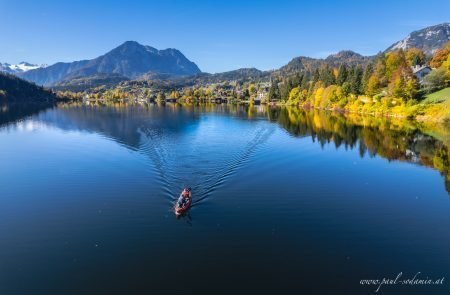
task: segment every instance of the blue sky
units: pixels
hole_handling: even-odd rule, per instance
[[[51,64],[60,61],[69,61],[93,58],[103,54],[127,40],[132,40],[161,49],[170,47],[179,49],[205,72],[219,72],[244,67],[256,67],[260,69],[273,69],[285,64],[295,56],[303,55],[315,57],[323,57],[343,49],[349,49],[364,54],[375,54],[413,31],[427,26],[450,21],[450,0],[372,1],[271,1],[267,0],[253,1],[237,0],[219,1],[178,1],[174,0],[158,1],[94,1],[44,1],[0,0],[0,62],[16,63],[22,61]]]

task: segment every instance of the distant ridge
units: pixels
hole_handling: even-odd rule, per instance
[[[116,48],[101,56],[91,60],[85,60],[68,63],[57,63],[48,67],[28,71],[18,75],[27,80],[34,82],[39,85],[50,86],[58,82],[74,77],[85,77],[98,74],[118,74],[128,78],[133,79],[147,73],[166,74],[177,76],[187,76],[196,74],[201,72],[197,65],[186,58],[179,50],[170,48],[163,50],[158,50],[149,46],[142,45],[134,41],[127,41]]]

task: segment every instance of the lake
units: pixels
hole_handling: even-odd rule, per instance
[[[362,285],[360,280],[394,278],[402,271],[404,279],[415,277],[437,279],[445,277],[444,284],[437,286],[382,286],[378,294],[448,294],[450,288],[445,280],[450,279],[450,210],[449,137],[410,122],[263,106],[204,105],[200,106],[161,105],[95,106],[62,104],[24,117],[9,116],[0,127],[0,295],[59,294],[253,294],[375,294],[376,286]],[[173,205],[184,186],[192,187],[193,207],[178,219],[173,212]]]

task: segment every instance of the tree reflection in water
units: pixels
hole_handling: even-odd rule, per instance
[[[318,141],[322,145],[333,143],[337,147],[344,146],[351,149],[358,148],[361,157],[378,155],[389,160],[396,160],[418,164],[433,168],[439,171],[444,177],[446,190],[450,193],[450,167],[449,152],[450,142],[447,133],[449,129],[444,126],[435,126],[432,130],[418,123],[403,119],[387,118],[380,118],[368,116],[362,116],[351,114],[344,114],[285,107],[286,108],[268,108],[267,113],[269,120],[277,122],[293,136],[311,136],[314,141]]]

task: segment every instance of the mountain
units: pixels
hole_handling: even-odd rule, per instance
[[[93,88],[101,86],[108,88],[112,87],[122,82],[130,80],[130,79],[119,74],[110,74],[100,73],[93,75],[84,77],[84,76],[75,77],[65,80],[63,80],[52,86],[53,90],[67,90],[75,92],[80,92],[86,89]]]
[[[59,81],[66,79],[71,75],[76,78],[76,72],[84,67],[89,61],[87,60],[82,60],[69,63],[64,63],[60,62],[50,66],[43,68],[32,70],[18,75],[18,76],[35,83],[39,85],[49,86]]]
[[[427,54],[432,54],[438,49],[445,45],[450,39],[450,23],[444,23],[438,25],[432,26],[410,33],[406,38],[395,43],[389,47],[386,51],[393,51],[399,49],[417,48],[423,50]]]
[[[68,63],[58,63],[46,68],[32,70],[19,75],[25,79],[40,85],[50,86],[61,81],[76,77],[87,77],[102,73],[105,74],[118,74],[130,79],[134,79],[146,73],[166,74],[176,76],[187,76],[196,74],[201,72],[197,65],[189,60],[178,50],[170,48],[163,50],[158,50],[149,46],[142,45],[134,41],[128,41],[104,55],[91,60],[85,60]]]
[[[312,72],[316,69],[327,65],[333,68],[338,68],[341,64],[345,64],[348,66],[356,65],[360,65],[363,67],[375,58],[371,56],[363,56],[359,54],[349,50],[345,50],[339,52],[335,54],[330,55],[324,59],[320,59],[301,56],[294,58],[287,64],[279,69],[276,73],[283,75],[289,75],[301,71],[308,71]]]
[[[4,72],[14,74],[21,73],[40,68],[44,68],[48,65],[41,65],[33,64],[26,62],[21,62],[20,64],[14,65],[7,63],[0,63],[0,72]]]
[[[48,103],[54,101],[55,97],[50,91],[44,89],[44,88],[28,82],[14,75],[5,73],[0,73],[0,103],[4,104],[19,103]]]
[[[170,83],[173,85],[182,86],[197,85],[201,85],[217,83],[237,81],[244,82],[262,82],[269,81],[271,73],[270,71],[262,71],[255,68],[241,68],[236,70],[225,72],[212,74],[208,73],[199,73],[199,74],[187,77],[183,77],[176,79],[171,79]]]
[[[26,117],[37,113],[49,107],[54,106],[56,99],[53,93],[33,84],[21,79],[14,75],[0,72],[0,127],[6,124],[20,120]]]
[[[247,82],[250,81],[268,81],[270,77],[270,72],[266,71],[262,71],[255,68],[241,68],[236,70],[225,72],[212,74],[204,73],[199,74],[189,77],[187,77],[183,80],[189,80],[192,82],[203,84],[215,83],[235,81]]]
[[[336,67],[342,64],[353,65],[364,65],[373,60],[373,56],[364,56],[355,52],[348,50],[344,50],[334,54],[330,55],[324,60],[328,63],[333,67]]]

